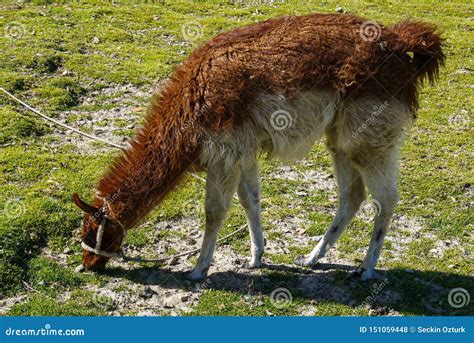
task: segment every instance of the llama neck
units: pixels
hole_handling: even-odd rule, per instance
[[[198,143],[199,139],[197,131],[183,125],[178,116],[168,112],[166,116],[158,114],[165,110],[163,104],[155,104],[142,129],[131,143],[131,147],[120,157],[97,186],[99,197],[108,197],[113,218],[119,220],[128,229],[135,225],[157,205],[175,187],[186,171],[190,170],[197,159]],[[96,200],[99,205],[102,200]]]

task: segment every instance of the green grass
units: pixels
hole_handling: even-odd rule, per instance
[[[19,5],[5,4],[0,6],[0,49],[0,85],[38,108],[73,125],[84,117],[80,112],[105,110],[112,111],[125,104],[147,106],[146,97],[120,92],[121,85],[149,89],[169,75],[175,66],[189,54],[192,48],[223,30],[285,14],[302,14],[314,12],[334,12],[337,6],[388,25],[410,16],[438,23],[444,31],[448,60],[436,87],[426,87],[422,93],[419,117],[404,146],[400,182],[401,200],[396,213],[421,220],[423,238],[410,242],[402,259],[391,259],[391,243],[387,241],[380,266],[390,270],[393,279],[387,287],[402,294],[397,303],[389,305],[402,314],[432,314],[420,300],[431,293],[424,283],[433,281],[443,289],[441,300],[451,288],[464,287],[474,296],[471,261],[473,241],[472,192],[472,141],[473,75],[455,72],[462,68],[474,69],[471,56],[473,39],[472,6],[463,1],[422,1],[416,2],[364,1],[303,1],[256,5],[236,4],[227,1],[183,2],[164,4],[111,4],[105,1],[76,2],[36,0]],[[74,136],[71,142],[58,145],[52,127],[0,96],[0,292],[5,298],[27,293],[28,298],[10,309],[9,315],[104,315],[104,309],[91,306],[93,293],[82,289],[87,285],[112,282],[114,275],[74,275],[71,270],[80,258],[76,238],[81,219],[71,200],[72,192],[78,192],[86,198],[92,197],[94,183],[117,152],[103,152],[80,156],[76,153]],[[295,291],[293,304],[278,310],[270,303],[269,294],[277,283],[290,287],[299,274],[293,271],[279,272],[263,271],[272,282],[249,297],[235,289],[211,289],[204,291],[190,315],[295,315],[305,306],[317,307],[316,315],[366,315],[369,311],[332,300],[320,300],[315,306],[312,299]],[[306,188],[296,181],[273,179],[269,176],[280,163],[272,161],[262,161],[264,223],[267,239],[286,239],[271,227],[273,221],[296,216],[307,218],[306,233],[312,236],[321,235],[331,220],[329,212],[337,206],[332,192],[316,192],[301,197],[294,192]],[[150,223],[195,215],[202,220],[203,184],[189,179],[148,218]],[[337,247],[339,256],[356,264],[363,256],[370,232],[363,220],[356,220],[342,237]],[[330,158],[322,145],[316,145],[308,158],[314,165],[299,164],[294,168],[303,172],[316,168],[332,174]],[[167,239],[166,233],[156,237],[154,225],[147,224],[129,235],[128,243],[141,247],[152,244],[158,239]],[[346,280],[346,272],[341,272],[335,276],[335,287],[345,287],[360,303],[371,291]],[[290,263],[296,255],[310,251],[311,247],[302,248],[290,241],[290,254],[268,254],[267,258],[276,263]],[[246,222],[242,210],[235,205],[221,234],[226,234]],[[43,255],[45,246],[55,255],[68,246],[74,253],[66,267]],[[435,258],[430,252],[438,241],[458,240],[461,245],[448,248],[441,257]],[[192,39],[183,36],[182,26],[190,22],[198,23],[202,34]],[[248,254],[248,237],[227,242],[233,250],[244,255]],[[449,117],[464,110],[472,122],[460,127],[449,123]],[[117,135],[131,135],[126,119],[120,118],[115,121]],[[445,314],[473,314],[472,307],[454,310],[443,299]],[[84,101],[94,93],[95,104]],[[117,87],[117,92],[107,93],[107,87]],[[109,122],[98,122],[95,127],[108,126]],[[75,111],[63,117],[63,111]],[[415,270],[415,274],[406,273],[407,269]],[[142,118],[144,111],[136,113]],[[119,97],[123,103],[114,102]]]

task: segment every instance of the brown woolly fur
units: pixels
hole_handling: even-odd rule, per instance
[[[261,93],[281,94],[290,100],[301,92],[318,89],[338,91],[342,99],[370,94],[407,104],[414,116],[418,105],[418,91],[424,79],[433,81],[445,59],[441,49],[442,40],[433,25],[412,21],[404,21],[388,28],[372,22],[377,33],[375,38],[364,37],[361,30],[368,21],[360,17],[350,15],[314,14],[312,15],[282,17],[239,28],[220,34],[194,51],[176,70],[161,91],[155,95],[145,123],[128,148],[97,185],[98,196],[93,205],[98,209],[103,203],[103,197],[110,197],[111,219],[118,220],[127,228],[132,227],[162,200],[188,169],[196,167],[206,168],[198,165],[200,149],[206,133],[226,134],[239,126],[248,114],[248,110]],[[84,251],[85,266],[92,266],[100,258]],[[82,235],[86,238],[91,230],[97,230],[97,225],[88,220]]]

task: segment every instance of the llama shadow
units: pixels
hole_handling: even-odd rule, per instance
[[[312,269],[280,264],[265,264],[263,273],[245,269],[236,268],[230,271],[219,271],[211,273],[206,279],[199,282],[188,281],[188,271],[176,271],[154,267],[140,267],[128,271],[118,268],[107,269],[106,274],[119,278],[125,278],[138,284],[161,287],[167,289],[179,289],[192,292],[201,292],[205,290],[219,290],[244,295],[257,295],[270,297],[273,291],[278,288],[284,288],[290,291],[293,299],[311,301],[311,304],[341,304],[356,308],[360,306],[371,308],[371,314],[377,315],[402,314],[427,315],[474,315],[474,308],[469,302],[461,308],[452,307],[448,300],[448,293],[455,288],[463,288],[468,295],[474,294],[474,277],[452,273],[447,273],[432,271],[393,269],[376,271],[376,279],[364,282],[352,276],[353,266],[339,264],[321,263]]]

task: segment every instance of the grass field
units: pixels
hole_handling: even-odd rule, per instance
[[[76,191],[85,199],[92,199],[94,184],[118,152],[99,143],[90,141],[49,125],[0,95],[0,313],[4,315],[419,315],[474,315],[472,301],[459,308],[450,304],[448,294],[452,289],[461,288],[474,297],[473,258],[473,158],[472,111],[474,95],[473,71],[474,11],[469,1],[312,1],[238,2],[224,1],[164,3],[88,1],[78,2],[34,0],[19,4],[3,2],[0,6],[0,85],[50,115],[80,129],[119,143],[131,136],[143,117],[154,88],[170,74],[176,64],[186,59],[192,49],[221,31],[285,14],[344,11],[364,16],[387,25],[409,17],[435,22],[443,29],[446,42],[447,63],[435,87],[426,87],[422,94],[419,116],[403,150],[400,183],[401,199],[378,266],[378,280],[362,283],[349,277],[351,269],[360,263],[368,246],[371,231],[370,210],[362,212],[319,266],[313,270],[296,267],[292,262],[297,255],[309,252],[326,229],[337,206],[335,183],[330,158],[323,144],[316,145],[306,160],[291,166],[285,166],[276,161],[262,160],[263,223],[267,242],[266,269],[248,270],[242,267],[249,253],[249,234],[242,233],[219,246],[208,279],[197,285],[186,280],[185,273],[195,260],[195,256],[159,266],[113,262],[105,274],[76,274],[72,271],[80,262],[79,230],[82,213],[72,204],[71,195]],[[127,239],[127,250],[130,255],[167,256],[199,246],[202,235],[203,184],[190,176],[140,227],[132,231]],[[228,234],[245,223],[244,211],[235,203],[220,235]],[[280,287],[293,299],[286,303],[273,303],[271,293]]]

